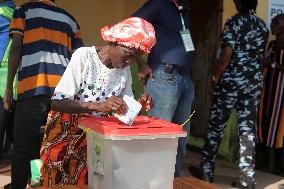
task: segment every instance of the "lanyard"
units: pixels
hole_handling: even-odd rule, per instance
[[[176,0],[172,0],[179,11],[180,12],[180,16],[183,29],[184,31],[186,29],[184,20],[183,15],[184,14],[180,11],[183,9],[183,6],[179,5],[177,1]]]

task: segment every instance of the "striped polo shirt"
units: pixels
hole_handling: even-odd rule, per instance
[[[17,89],[18,99],[22,99],[32,97],[38,95],[46,95],[50,96],[53,94],[54,90],[65,70],[71,57],[72,52],[83,45],[79,32],[79,26],[74,17],[64,10],[60,8],[53,2],[46,0],[38,0],[29,2],[16,9],[11,22],[10,31],[10,35],[17,33],[23,35],[22,57],[20,65],[18,69],[18,87]]]

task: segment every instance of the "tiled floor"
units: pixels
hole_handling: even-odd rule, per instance
[[[238,178],[239,174],[238,169],[236,168],[231,164],[225,161],[219,160],[218,159],[216,166],[215,181],[216,185],[222,188],[223,189],[230,189],[230,183]],[[257,171],[256,175],[257,185],[257,189],[278,189],[278,185],[280,184],[284,184],[284,179],[283,177],[279,177],[268,173],[260,172],[262,171]],[[189,152],[185,160],[184,164],[184,168],[182,172],[182,176],[189,176],[188,167],[191,166],[195,166],[197,167],[199,163],[200,157],[199,153],[193,152]],[[1,161],[0,164],[0,188],[5,184],[10,182],[10,171],[11,167],[10,166],[9,161]]]

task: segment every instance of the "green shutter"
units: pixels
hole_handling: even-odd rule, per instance
[[[0,69],[0,96],[3,97],[4,95],[4,91],[5,91],[8,66],[8,58],[10,50],[11,44],[12,44],[12,40],[10,39],[9,43],[4,54],[4,57],[3,57]],[[1,15],[9,19],[10,20],[12,19],[14,11],[14,9],[7,6],[5,6],[0,8],[0,15]],[[16,77],[13,84],[14,94],[14,99],[16,99],[16,81]]]
[[[12,19],[14,11],[14,9],[7,6],[3,6],[5,7],[1,7],[0,10],[0,15],[2,15],[10,20]]]

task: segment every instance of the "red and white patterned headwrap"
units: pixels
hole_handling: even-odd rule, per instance
[[[111,27],[106,26],[101,29],[102,38],[106,41],[115,42],[122,45],[126,46],[130,48],[136,48],[141,50],[146,53],[149,53],[152,47],[155,45],[156,41],[155,33],[154,28],[151,23],[150,23],[143,19],[136,17],[131,17]]]

